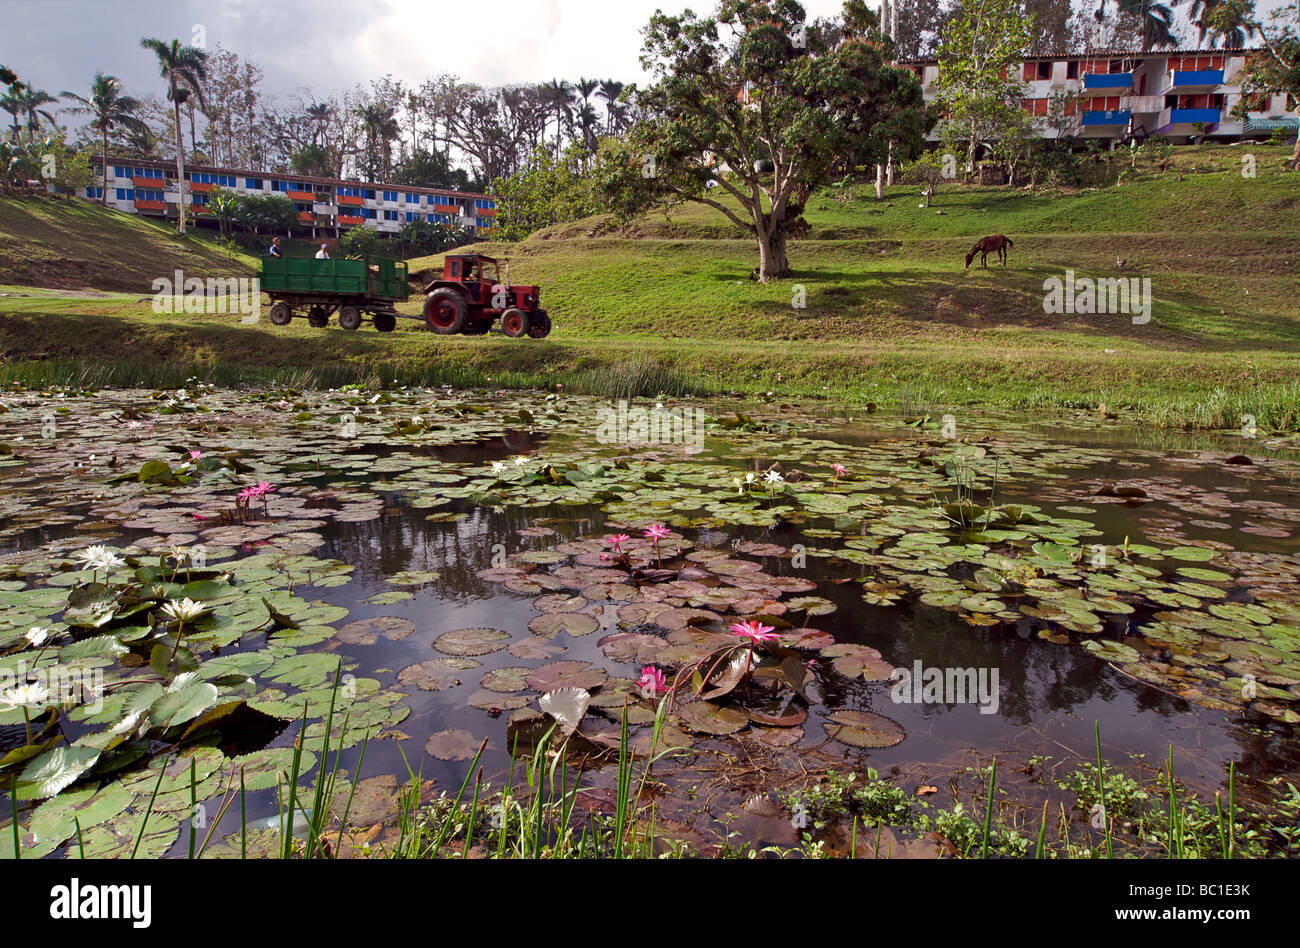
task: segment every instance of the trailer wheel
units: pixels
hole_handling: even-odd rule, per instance
[[[269,312],[269,319],[272,324],[276,326],[284,326],[289,324],[292,318],[292,311],[288,304],[282,301],[278,301],[271,306]]]
[[[552,325],[546,311],[538,309],[534,312],[528,332],[530,337],[536,339],[545,338],[551,331]]]
[[[528,334],[531,322],[529,314],[521,309],[513,307],[506,310],[501,317],[501,324],[503,332],[508,336],[514,338],[519,338]]]
[[[388,313],[377,313],[373,315],[373,322],[376,329],[380,332],[386,333],[393,331],[396,327],[396,317]]]
[[[350,331],[356,330],[360,327],[362,320],[362,314],[358,307],[350,305],[343,305],[338,312],[338,318],[340,327]]]
[[[321,305],[315,305],[310,308],[308,316],[308,322],[311,327],[316,328],[322,328],[328,325],[329,315],[329,309]]]
[[[468,305],[460,292],[443,286],[429,294],[424,309],[424,316],[429,327],[434,331],[441,334],[454,334],[463,330],[468,314]]]

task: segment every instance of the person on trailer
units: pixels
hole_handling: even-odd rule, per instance
[[[319,249],[315,255],[315,259],[322,259],[326,260],[330,259],[327,249],[327,244],[322,243]]]
[[[280,247],[280,237],[274,237],[268,252],[270,257],[281,258],[282,254]]]

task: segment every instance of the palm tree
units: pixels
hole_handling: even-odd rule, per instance
[[[607,113],[606,132],[612,132],[614,128],[614,120],[616,116],[616,101],[626,85],[624,83],[610,79],[601,81],[599,95],[605,100]]]
[[[390,142],[399,137],[400,131],[393,107],[375,103],[362,106],[357,109],[357,114],[360,118],[367,143],[368,161],[368,173],[372,181],[376,180],[378,170],[386,178],[389,174],[391,158]],[[381,166],[377,169],[375,163],[375,150],[382,145]]]
[[[148,132],[148,126],[133,114],[141,104],[133,97],[121,95],[121,83],[116,77],[97,72],[93,81],[88,99],[69,91],[62,94],[81,104],[65,110],[74,114],[92,115],[91,127],[101,132],[102,152],[102,165],[105,183],[107,179],[108,133],[117,125],[132,133],[139,134]],[[101,203],[106,204],[107,187],[101,189]]]
[[[560,151],[563,127],[568,124],[573,93],[572,87],[565,79],[554,79],[543,86],[551,113],[556,117],[556,133],[555,156],[558,161]]]
[[[581,76],[576,86],[576,92],[581,97],[583,106],[589,105],[589,98],[601,84],[599,80],[589,80]]]
[[[11,94],[0,97],[0,109],[9,113],[12,118],[11,122],[12,136],[13,141],[17,143],[21,128],[18,118],[21,112],[16,95]]]
[[[1170,7],[1155,0],[1117,0],[1117,9],[1121,15],[1126,14],[1139,18],[1142,37],[1142,51],[1147,52],[1156,46],[1176,46],[1178,41],[1173,32],[1174,15]]]
[[[599,116],[593,107],[584,102],[578,109],[576,113],[577,122],[582,133],[583,143],[588,154],[594,154],[596,147],[596,130],[599,124]]]
[[[320,136],[333,115],[333,108],[329,103],[323,102],[308,106],[305,110],[305,114],[312,126],[312,146],[318,145]]]
[[[14,116],[13,126],[16,140],[20,131],[19,117],[25,117],[29,140],[34,141],[42,119],[52,126],[56,124],[53,114],[41,107],[57,102],[60,97],[51,95],[43,90],[26,87],[3,98],[0,102],[0,108]]]
[[[1258,34],[1257,24],[1251,17],[1250,7],[1222,0],[1174,0],[1175,5],[1190,2],[1189,18],[1198,30],[1198,46],[1205,41],[1207,34],[1211,37],[1211,48],[1222,38],[1225,49],[1241,49],[1248,39]]]
[[[184,153],[180,111],[181,106],[193,95],[203,104],[202,82],[207,79],[206,70],[207,52],[199,48],[181,45],[179,40],[175,39],[169,44],[155,38],[142,38],[141,46],[155,53],[158,59],[161,77],[168,83],[167,99],[173,102],[174,113],[179,204],[178,209],[179,233],[186,234],[186,193],[184,173]]]

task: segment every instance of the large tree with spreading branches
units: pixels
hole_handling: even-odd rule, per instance
[[[810,193],[832,168],[877,161],[891,137],[906,151],[919,148],[926,127],[921,86],[912,72],[891,67],[889,41],[834,21],[808,22],[803,7],[793,0],[724,0],[713,16],[655,14],[646,28],[642,62],[655,81],[637,95],[644,117],[625,137],[605,141],[596,173],[612,209],[625,220],[654,207],[689,201],[711,206],[756,238],[759,260],[754,276],[763,282],[788,273],[787,239]]]

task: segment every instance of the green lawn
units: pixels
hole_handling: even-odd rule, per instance
[[[556,329],[546,341],[434,336],[406,319],[392,335],[304,327],[241,326],[237,316],[158,316],[136,297],[94,299],[0,298],[0,341],[10,378],[94,368],[106,380],[200,372],[222,379],[290,378],[301,384],[336,384],[363,379],[552,386],[603,393],[768,392],[890,404],[925,402],[973,407],[1096,411],[1099,405],[1159,424],[1236,428],[1248,413],[1264,427],[1300,428],[1300,317],[1295,274],[1300,265],[1300,230],[1295,225],[1300,174],[1281,172],[1287,148],[1245,145],[1180,149],[1167,172],[1145,167],[1121,186],[1050,195],[1000,188],[944,187],[930,209],[920,208],[917,188],[896,186],[878,203],[869,184],[823,189],[809,203],[810,237],[790,244],[791,278],[762,285],[747,278],[757,259],[753,244],[716,211],[695,205],[649,216],[622,230],[603,217],[554,227],[518,244],[485,244],[472,249],[511,258],[511,281],[539,284]],[[1151,278],[1151,322],[1135,325],[1129,315],[1056,315],[1043,312],[1044,281],[1069,269],[1081,276]],[[1007,268],[963,269],[964,254],[976,238],[1003,232],[1015,241]],[[441,257],[410,261],[413,275],[440,267]],[[1257,156],[1256,178],[1239,174],[1245,152]],[[418,292],[401,310],[419,313]],[[234,273],[247,262],[226,260],[226,272]]]

